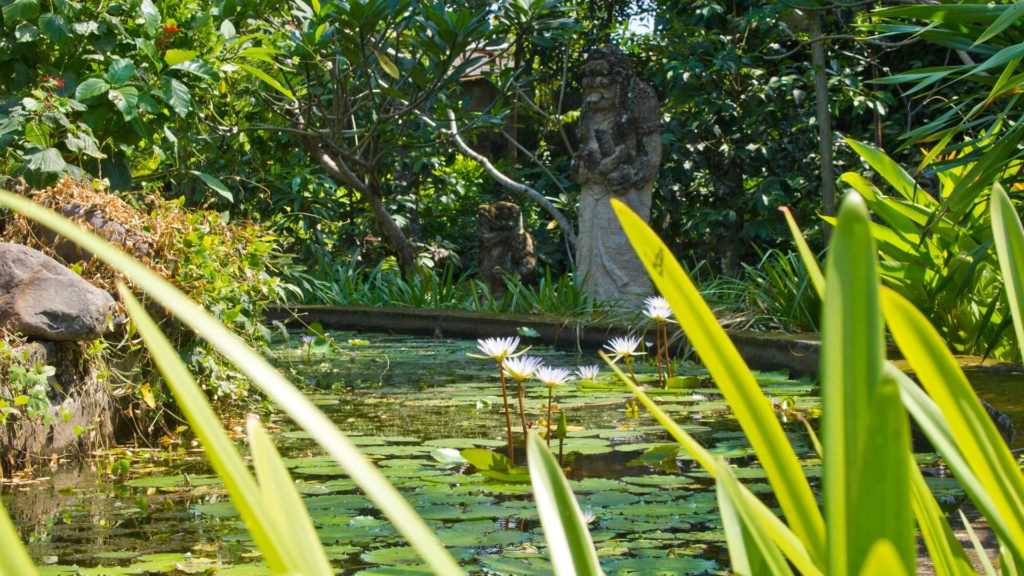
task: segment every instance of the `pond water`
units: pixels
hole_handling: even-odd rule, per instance
[[[307,385],[320,407],[369,454],[435,530],[467,571],[484,574],[551,574],[529,484],[489,480],[467,465],[441,463],[439,449],[487,448],[504,451],[504,421],[494,362],[469,358],[476,342],[336,333],[331,353],[308,352],[295,340],[275,348],[279,366]],[[57,467],[48,477],[5,494],[4,500],[44,574],[155,574],[176,573],[259,574],[266,572],[223,490],[194,447],[171,445],[165,448],[111,451],[83,464]],[[592,519],[590,528],[607,574],[699,574],[723,572],[728,565],[712,482],[687,456],[664,450],[668,436],[645,412],[632,412],[627,391],[611,385],[593,388],[570,383],[556,389],[556,403],[571,425],[563,448],[569,477],[583,509]],[[340,574],[425,574],[416,557],[342,472],[304,433],[278,417],[276,439],[310,511],[330,558]],[[678,372],[699,379],[701,387],[657,395],[661,405],[713,452],[729,459],[741,479],[757,493],[769,492],[764,476],[723,400],[697,366],[683,365]],[[758,378],[769,397],[791,400],[813,415],[818,405],[815,384],[779,373],[762,373]],[[821,468],[801,423],[787,423],[786,430],[813,481]],[[571,354],[536,346],[532,351],[551,365],[569,367],[600,362],[595,356]],[[527,398],[529,420],[542,418],[547,388],[530,382]],[[935,491],[956,491],[951,478],[929,478]],[[653,378],[653,367],[644,367],[640,379]],[[130,460],[130,468],[115,463]]]

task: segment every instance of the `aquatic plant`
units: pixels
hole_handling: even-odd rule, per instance
[[[653,296],[645,299],[643,314],[654,322],[656,347],[656,362],[658,370],[659,383],[663,388],[667,388],[667,380],[673,376],[671,362],[668,351],[668,325],[672,320],[673,312],[667,300],[660,296]]]
[[[541,359],[533,356],[517,356],[515,357],[507,357],[502,364],[502,368],[507,375],[512,377],[516,381],[519,407],[519,411],[523,433],[525,435],[527,431],[527,425],[525,413],[525,391],[522,383],[533,376],[535,371],[541,366]]]
[[[505,413],[508,459],[514,462],[514,445],[511,427],[511,409],[508,399],[507,386],[503,364],[506,358],[513,357],[520,341],[519,337],[511,337],[507,338],[491,338],[478,340],[478,348],[484,355],[467,354],[475,358],[491,358],[497,362]]]
[[[536,371],[537,379],[548,388],[547,410],[546,423],[547,430],[546,435],[547,446],[550,446],[553,391],[556,386],[567,382],[572,379],[570,371],[563,368],[555,368],[547,366],[539,366]]]
[[[597,365],[578,366],[575,372],[579,379],[583,381],[596,382],[601,368]]]
[[[747,435],[763,467],[788,524],[784,523],[758,498],[738,481],[728,465],[708,452],[660,408],[638,385],[634,376],[625,374],[604,354],[607,363],[679,443],[717,480],[718,497],[734,572],[745,574],[791,574],[794,567],[803,574],[912,574],[915,568],[914,516],[938,574],[968,574],[974,571],[911,456],[906,412],[916,420],[993,529],[999,539],[1003,574],[1020,574],[1024,550],[1024,481],[1013,457],[937,332],[905,298],[880,286],[877,255],[864,202],[853,193],[843,202],[829,254],[826,280],[788,212],[787,217],[813,285],[823,299],[822,370],[823,516],[771,405],[691,281],[657,236],[622,204],[614,203],[619,219],[657,286],[678,313],[689,319],[683,328]],[[996,185],[991,200],[993,230],[1014,313],[1014,327],[1024,335],[1020,310],[1024,297],[1024,231],[1004,190]],[[884,358],[883,318],[927,393]]]
[[[615,362],[623,358],[628,372],[634,379],[637,379],[632,367],[632,358],[646,353],[637,350],[640,345],[641,341],[640,337],[630,336],[624,337],[615,337],[609,340],[604,346],[605,349],[613,354],[612,362]]]

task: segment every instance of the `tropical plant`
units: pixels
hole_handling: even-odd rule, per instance
[[[934,172],[938,185],[930,192],[881,150],[868,144],[847,138],[848,143],[888,186],[889,193],[856,172],[846,172],[839,179],[843,186],[860,194],[879,221],[871,227],[880,252],[882,281],[924,312],[952,349],[962,353],[992,354],[1000,359],[1016,356],[1016,348],[1008,328],[1010,320],[994,250],[988,209],[982,201],[954,211],[944,209],[945,204],[972,175],[978,165],[974,162],[948,166]],[[990,193],[993,180],[986,182],[976,181],[980,201]],[[997,174],[1003,177],[1011,177],[1014,169]]]
[[[19,195],[0,189],[0,204],[66,237],[119,272],[218,349],[328,451],[399,530],[434,573],[444,575],[464,574],[423,520],[370,460],[305,396],[244,341],[161,276],[90,232]],[[118,289],[128,312],[195,432],[273,574],[331,574],[326,555],[284,463],[260,423],[252,416],[248,422],[248,435],[256,476],[250,473],[179,354],[129,289],[119,282]],[[533,433],[527,441],[528,459],[534,463],[532,480],[552,559],[559,573],[600,574],[586,525],[562,471],[542,441]],[[4,508],[0,504],[0,539],[7,551],[0,560],[0,573],[31,575],[37,573]]]
[[[1020,531],[1024,524],[1024,483],[1015,462],[951,354],[922,314],[897,292],[880,287],[879,267],[866,206],[857,194],[849,194],[841,207],[825,276],[794,225],[798,247],[824,303],[821,364],[823,408],[823,517],[766,398],[688,277],[654,233],[622,204],[615,206],[626,231],[655,282],[680,318],[689,319],[681,325],[734,411],[764,467],[789,526],[782,524],[758,498],[737,482],[726,465],[708,453],[608,359],[610,365],[677,440],[716,480],[734,570],[740,573],[790,574],[790,564],[804,574],[914,573],[913,517],[916,521],[939,574],[970,574],[974,572],[911,457],[905,411],[911,414],[932,441],[999,538],[1003,574],[1020,574],[1022,552]],[[1024,300],[1024,232],[1005,193],[997,184],[992,191],[991,210],[997,247],[1016,311]],[[928,393],[884,359],[883,316],[895,340]],[[1014,315],[1015,329],[1024,331],[1021,316]],[[873,512],[880,505],[888,511],[884,519]]]

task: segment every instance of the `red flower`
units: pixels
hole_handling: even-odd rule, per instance
[[[172,24],[167,24],[163,25],[164,34],[172,35],[177,33],[181,31],[181,28],[176,25]]]
[[[54,77],[48,74],[44,76],[44,83],[53,83],[55,87],[59,89],[65,87],[65,82],[60,78]]]

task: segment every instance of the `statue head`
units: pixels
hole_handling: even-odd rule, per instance
[[[609,44],[602,48],[598,48],[591,51],[582,67],[582,78],[581,82],[584,92],[585,103],[588,108],[595,110],[613,109],[625,95],[625,90],[634,74],[629,58],[617,47]]]

